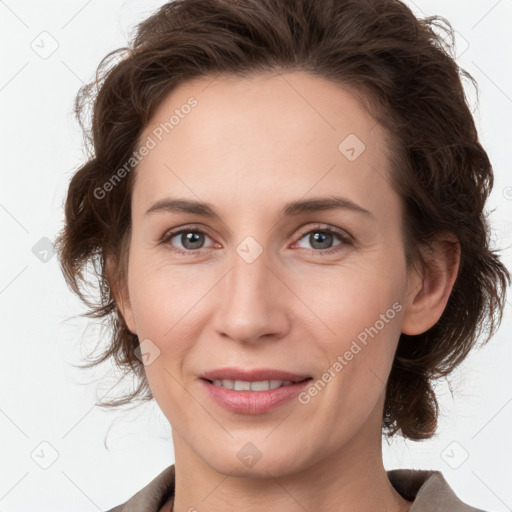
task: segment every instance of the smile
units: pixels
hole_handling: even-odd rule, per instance
[[[237,391],[266,391],[275,389],[292,384],[292,381],[273,380],[253,381],[232,380],[226,379],[224,380],[216,380],[212,381],[212,385],[218,386]]]

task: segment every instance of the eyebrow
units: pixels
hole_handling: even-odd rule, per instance
[[[285,204],[281,211],[281,216],[293,216],[307,213],[337,209],[346,210],[362,214],[368,217],[375,218],[371,212],[350,200],[346,198],[335,196],[324,197],[293,201]],[[180,199],[166,198],[156,202],[146,211],[146,215],[152,213],[159,212],[182,213],[189,213],[220,220],[220,217],[213,206],[209,203],[186,199]]]

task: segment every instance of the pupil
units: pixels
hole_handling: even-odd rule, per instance
[[[322,246],[318,247],[316,245],[319,240],[321,245],[323,241],[324,245],[326,240],[329,242],[332,237],[332,235],[327,233],[318,233],[318,232],[312,235],[313,242],[311,243],[312,247],[319,249],[321,249],[330,248]]]
[[[182,236],[182,242],[184,247],[188,249],[195,249],[200,247],[202,243],[202,239],[203,235],[198,233],[190,232],[183,235]],[[191,245],[188,244],[190,243]]]

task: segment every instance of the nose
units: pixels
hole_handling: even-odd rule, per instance
[[[214,314],[213,324],[216,333],[224,338],[228,338],[244,344],[252,344],[262,341],[262,338],[276,340],[286,335],[290,327],[290,319],[287,307],[290,299],[290,292],[283,282],[283,278],[278,275],[276,265],[272,265],[264,250],[254,261],[250,262],[236,252],[233,255],[231,269],[223,279],[216,291],[218,295],[217,308]]]

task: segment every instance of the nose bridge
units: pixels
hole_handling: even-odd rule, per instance
[[[277,289],[280,285],[279,281],[271,270],[272,262],[266,250],[253,237],[247,237],[236,247],[231,260],[231,269],[226,276],[220,292],[224,295],[216,312],[215,326],[218,334],[224,335],[239,341],[249,342],[254,341],[265,335],[279,335],[287,325],[283,302],[277,303],[277,298],[283,295]]]
[[[266,302],[266,296],[265,292],[268,288],[269,274],[272,275],[268,267],[269,264],[267,251],[262,248],[258,243],[257,247],[255,241],[250,240],[241,242],[236,248],[235,253],[232,259],[232,270],[228,278],[230,293],[233,298],[239,301],[258,301],[251,306],[255,307],[260,306]]]

